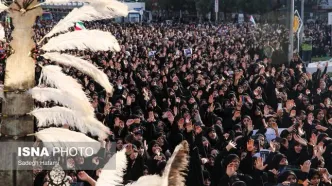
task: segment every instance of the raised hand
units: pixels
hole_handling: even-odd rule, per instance
[[[290,117],[292,118],[296,116],[296,110],[291,110]]]
[[[202,96],[203,92],[204,91],[200,90],[197,92],[197,97],[200,98]]]
[[[229,141],[228,145],[226,147],[227,151],[229,151],[234,148],[235,149],[236,149],[236,145],[237,145],[235,141],[234,143],[231,139],[231,141]]]
[[[309,89],[307,89],[306,92],[307,96],[308,95],[311,93]]]
[[[326,145],[325,148],[323,144],[319,144],[317,147],[316,145],[317,149],[316,155],[318,159],[321,159],[323,154],[324,154],[326,150]]]
[[[252,121],[251,119],[247,125],[248,135],[252,130],[253,132],[254,127],[252,123]]]
[[[105,104],[104,109],[104,114],[106,115],[110,113],[110,105],[109,104]]]
[[[317,125],[316,128],[318,130],[324,131],[325,132],[328,128],[325,127],[320,125]]]
[[[307,146],[307,142],[302,138],[297,135],[294,134],[293,136],[294,140],[301,144],[302,145]]]
[[[241,72],[235,72],[235,80],[239,80],[242,76],[243,75],[243,71],[239,71]]]
[[[314,133],[312,133],[310,140],[310,144],[314,146],[317,145],[317,135]]]
[[[286,104],[286,108],[289,112],[295,105],[294,100],[287,100]]]
[[[276,150],[276,146],[274,142],[272,141],[270,141],[269,145],[270,143],[270,146],[271,152],[275,152]]]
[[[271,71],[271,72],[273,76],[276,72],[276,70],[274,66]]]
[[[215,108],[215,107],[213,103],[209,106],[208,111],[209,112],[213,112]]]
[[[223,136],[226,140],[229,138],[229,133],[224,133]]]
[[[275,130],[273,131],[278,131],[278,126],[276,122],[274,122],[271,124],[271,128]]]
[[[177,82],[179,80],[177,76],[174,76],[172,79],[173,82]]]
[[[277,169],[271,169],[273,170],[269,170],[269,172],[273,173],[276,178],[279,174],[279,171],[275,170]]]
[[[201,158],[201,161],[203,165],[207,163],[209,160],[206,158]]]
[[[214,100],[213,94],[212,93],[209,97],[208,102],[210,104],[212,104]]]
[[[255,162],[255,168],[262,171],[267,167],[267,163],[265,166],[263,163],[263,161],[261,157],[258,157],[256,161]]]
[[[266,68],[262,67],[259,72],[259,75],[263,75],[265,73],[265,69]]]
[[[174,115],[170,112],[168,112],[167,117],[170,123],[173,123],[174,119]]]
[[[181,118],[180,120],[179,118],[178,125],[180,129],[182,129],[184,125],[185,120],[183,119],[185,118]]]
[[[178,113],[178,108],[176,107],[174,107],[173,110],[174,115],[176,116]]]
[[[85,171],[81,171],[76,175],[78,176],[80,180],[86,181],[90,179],[90,177]]]
[[[127,96],[126,103],[129,107],[130,104],[131,106],[132,100],[131,96]]]
[[[196,126],[195,129],[195,134],[197,135],[201,133],[202,132],[202,128],[200,126]]]
[[[307,75],[308,79],[311,80],[312,78],[312,74],[308,72]]]
[[[126,124],[128,127],[134,123],[136,121],[133,119],[128,119],[126,123]]]
[[[234,119],[235,117],[236,119],[240,117],[241,116],[241,112],[239,111],[235,111],[234,115]]]
[[[323,174],[322,175],[322,181],[323,183],[327,183],[331,184],[331,180],[330,177],[329,179],[330,175],[325,173]]]
[[[287,131],[292,132],[295,128],[295,124],[293,125],[288,128],[287,127]]]
[[[102,171],[102,169],[98,169],[96,172],[96,176],[99,177]]]
[[[192,122],[190,122],[186,124],[186,128],[187,132],[191,132],[193,130],[193,126]]]
[[[264,116],[267,116],[269,113],[269,108],[266,104],[264,107]]]
[[[301,184],[304,186],[309,186],[310,185],[310,181],[307,179]]]
[[[306,161],[302,164],[304,165],[300,165],[301,169],[302,172],[309,173],[311,165],[311,161],[309,160]]]
[[[252,99],[248,96],[245,96],[247,102],[248,102],[252,104],[253,103]]]
[[[247,151],[252,152],[254,149],[254,141],[255,140],[251,139],[247,142]]]
[[[282,181],[282,186],[290,186],[290,182],[288,181],[284,181],[283,183]]]

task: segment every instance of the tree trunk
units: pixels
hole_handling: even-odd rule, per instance
[[[9,10],[9,14],[12,19],[14,27],[12,34],[13,39],[10,44],[14,52],[14,53],[9,56],[6,62],[5,83],[5,89],[10,91],[5,92],[6,102],[3,103],[2,109],[2,113],[9,116],[26,114],[32,110],[34,106],[34,102],[32,98],[26,94],[13,92],[12,90],[27,90],[34,87],[35,81],[35,61],[27,55],[35,45],[33,39],[34,32],[32,28],[35,22],[36,16],[41,15],[42,9],[37,7],[36,9],[29,11],[22,15],[20,11],[13,11]],[[26,116],[18,118],[10,117],[2,118],[1,133],[2,135],[0,139],[1,142],[29,141],[33,142],[33,137],[25,137],[15,140],[14,136],[24,136],[28,134],[34,133],[34,119],[30,116]],[[0,172],[0,185],[13,186],[22,186],[20,185],[28,186],[33,185],[33,171],[17,171],[14,165],[13,170],[3,171]],[[7,146],[8,150],[1,149],[1,151],[10,152],[11,146]],[[19,9],[17,5],[13,3],[11,6],[12,8]],[[30,6],[36,5],[38,0],[35,0]],[[18,3],[22,5],[23,0],[18,0]],[[13,161],[13,159],[9,159],[8,161]]]

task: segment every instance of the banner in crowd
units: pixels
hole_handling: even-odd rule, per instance
[[[317,4],[320,10],[321,9],[332,9],[332,0],[318,0]]]
[[[173,21],[171,20],[166,20],[166,24],[168,25],[172,25],[173,23]]]
[[[258,153],[254,154],[253,158],[254,157],[261,157],[263,161],[264,163],[267,158],[270,152],[270,150],[266,149],[261,149]]]
[[[189,49],[184,49],[184,54],[186,57],[190,57],[192,54],[192,48],[187,48]]]
[[[327,72],[327,73],[332,72],[332,58],[328,61],[324,61],[312,63],[308,64],[308,67],[306,69],[307,72],[312,73],[316,72],[317,70],[317,66],[320,65],[321,69],[324,70],[326,63],[328,63]]]
[[[302,26],[303,25],[302,20],[297,10],[296,10],[294,14],[293,28],[293,32],[296,33],[297,33]]]
[[[332,12],[329,12],[328,15],[328,25],[332,25]]]
[[[266,138],[267,141],[269,142],[274,139],[276,138],[275,132],[272,128],[268,128],[265,134]],[[278,131],[279,134],[284,130],[287,128],[279,128]],[[253,130],[253,135],[254,135],[256,134],[258,130]]]
[[[256,25],[256,23],[253,16],[251,14],[250,18],[250,22],[252,22],[255,27]]]
[[[156,51],[149,51],[148,53],[149,57],[151,57],[155,56]]]

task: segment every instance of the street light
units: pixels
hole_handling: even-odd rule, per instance
[[[289,34],[289,45],[288,60],[289,65],[291,61],[293,56],[294,42],[293,26],[294,18],[294,0],[291,0],[290,13],[290,17]]]

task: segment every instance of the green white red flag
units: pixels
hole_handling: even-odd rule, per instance
[[[75,25],[75,30],[85,30],[86,29],[83,23],[81,22],[77,22]]]

